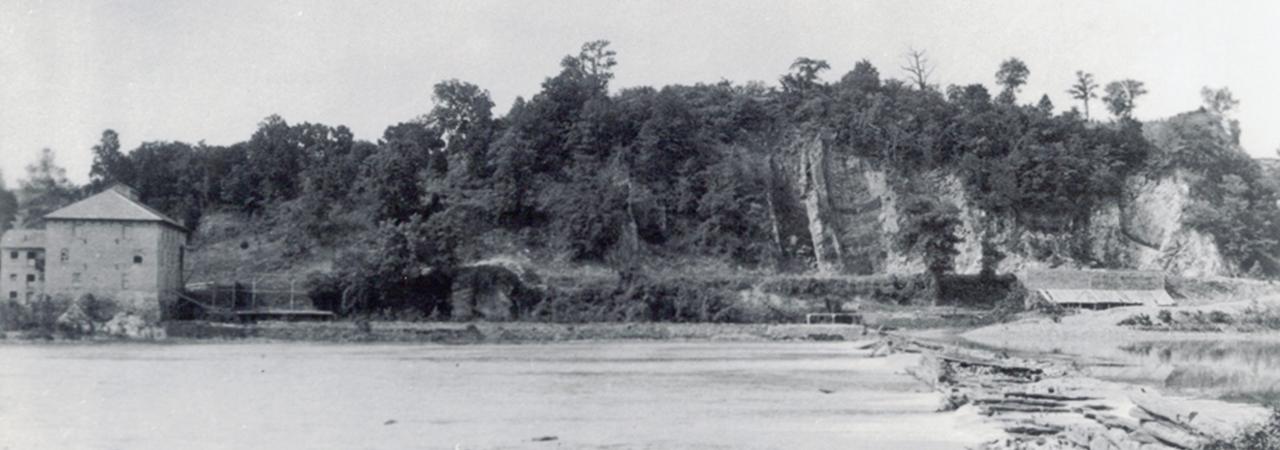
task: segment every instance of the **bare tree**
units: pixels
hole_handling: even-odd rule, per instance
[[[901,68],[910,75],[910,81],[916,85],[922,91],[930,89],[929,80],[935,68],[930,62],[926,56],[925,51],[912,48],[904,56],[906,63]]]

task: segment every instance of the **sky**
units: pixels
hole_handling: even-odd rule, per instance
[[[11,188],[44,148],[52,148],[74,182],[87,181],[92,147],[105,129],[117,130],[126,151],[145,141],[171,140],[226,145],[247,139],[262,119],[276,113],[289,121],[347,125],[360,139],[377,140],[386,126],[420,116],[431,109],[431,85],[454,77],[488,89],[502,114],[517,96],[532,97],[566,54],[575,54],[583,42],[607,38],[618,55],[612,89],[719,81],[776,83],[792,61],[801,56],[830,61],[826,80],[837,80],[860,59],[869,59],[884,77],[903,78],[903,55],[911,48],[924,50],[936,68],[933,81],[939,85],[981,83],[992,86],[999,63],[1012,56],[1024,60],[1032,73],[1019,99],[1030,104],[1046,93],[1060,109],[1073,105],[1066,93],[1077,70],[1093,73],[1101,83],[1130,77],[1145,82],[1150,93],[1138,102],[1138,119],[1157,119],[1199,107],[1201,86],[1228,86],[1239,100],[1243,147],[1256,157],[1275,157],[1280,140],[1280,42],[1273,29],[1280,21],[1280,2],[1268,0],[1211,1],[936,1],[914,0],[856,1],[666,0],[640,1],[567,0],[339,1],[58,1],[6,0],[0,3],[0,168]]]

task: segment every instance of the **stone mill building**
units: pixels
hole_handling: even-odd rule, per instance
[[[150,320],[159,319],[161,310],[177,301],[178,290],[182,289],[186,247],[189,231],[180,223],[142,204],[132,189],[122,185],[118,185],[46,215],[44,230],[9,230],[0,240],[0,251],[4,252],[0,265],[0,290],[8,299],[26,301],[44,294],[53,298],[76,299],[86,294],[110,299]]]

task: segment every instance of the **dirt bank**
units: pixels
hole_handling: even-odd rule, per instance
[[[466,344],[497,343],[534,343],[568,341],[626,340],[778,341],[793,340],[826,341],[851,341],[863,338],[870,331],[861,325],[749,324],[665,323],[614,323],[558,324],[522,322],[487,322],[465,323],[431,322],[343,322],[308,323],[286,322],[263,322],[248,325],[205,322],[170,322],[166,327],[169,337],[181,340],[236,339],[331,342],[408,342]]]
[[[1056,320],[1050,317],[1038,316],[1012,322],[992,325],[962,333],[959,337],[983,346],[1011,351],[1053,355],[1059,354],[1082,358],[1086,361],[1119,359],[1124,356],[1123,347],[1154,341],[1219,341],[1280,342],[1280,332],[1239,333],[1225,332],[1208,333],[1198,332],[1144,330],[1118,324],[1128,318],[1144,314],[1153,318],[1165,310],[1174,316],[1181,312],[1222,311],[1234,314],[1248,308],[1251,302],[1233,302],[1201,306],[1187,306],[1166,308],[1154,307],[1128,307],[1097,311],[1083,310]],[[1263,301],[1279,302],[1275,297]]]

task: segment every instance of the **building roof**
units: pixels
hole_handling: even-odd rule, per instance
[[[132,189],[122,185],[116,185],[95,195],[53,212],[43,217],[47,220],[96,220],[119,221],[159,222],[168,224],[184,231],[190,231],[179,222],[137,201]]]
[[[6,231],[0,239],[0,248],[45,248],[45,234],[43,230],[16,229]]]
[[[1062,269],[1049,269],[1045,270],[1027,270],[1019,275],[1019,280],[1029,290],[1052,289],[1085,289],[1108,290],[1163,290],[1165,286],[1165,277],[1163,272],[1157,271],[1125,270],[1084,270]]]
[[[1042,289],[1037,291],[1042,296],[1050,302],[1059,304],[1092,305],[1127,305],[1170,306],[1176,304],[1165,290],[1106,290],[1084,289]]]

